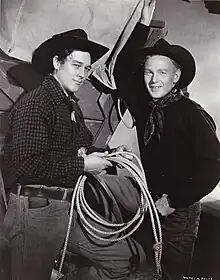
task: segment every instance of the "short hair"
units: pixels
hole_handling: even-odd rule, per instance
[[[176,68],[177,69],[182,70],[182,67],[179,63],[167,56],[165,57],[168,57]],[[157,54],[152,54],[154,55],[147,55],[145,56],[143,61],[142,63],[143,67],[147,59],[156,55]],[[164,55],[163,55],[161,56],[166,56]],[[159,53],[158,55],[160,55]]]
[[[58,61],[59,61],[63,64],[66,60],[69,55],[74,51],[76,51],[76,49],[72,48],[68,49],[62,50],[56,54]]]
[[[170,58],[170,59],[174,65],[177,69],[182,70],[183,67],[177,62],[174,60]]]
[[[36,70],[45,76],[50,73],[52,74],[54,70],[53,61],[53,57],[56,56],[57,56],[58,61],[59,61],[63,64],[67,58],[72,52],[76,50],[75,48],[70,48],[66,49],[54,52],[52,56],[51,55],[48,57],[45,55],[44,59],[42,59],[42,55],[37,52],[37,50],[34,51],[32,58],[32,64],[35,69]]]

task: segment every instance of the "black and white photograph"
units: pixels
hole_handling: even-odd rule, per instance
[[[220,62],[220,0],[0,0],[0,280],[220,280]]]

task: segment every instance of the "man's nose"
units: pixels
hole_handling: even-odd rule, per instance
[[[84,78],[86,74],[86,71],[84,67],[80,67],[78,70],[78,76],[82,78]]]
[[[158,80],[158,76],[155,72],[154,74],[152,74],[151,80],[152,82],[156,82]]]

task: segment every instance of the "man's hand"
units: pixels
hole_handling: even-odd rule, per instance
[[[155,204],[158,211],[162,216],[167,216],[173,213],[176,209],[170,207],[169,205],[168,198],[167,200],[168,195],[167,194],[163,194],[161,198],[157,200]]]
[[[125,152],[131,152],[131,150],[125,145],[121,145],[117,147],[118,148],[113,149],[111,153],[120,152],[118,153]],[[120,155],[128,160],[132,161],[133,160],[133,156],[132,155],[124,154],[120,154]],[[117,163],[116,162],[116,166],[121,169],[124,167],[121,164]]]
[[[94,152],[84,157],[84,171],[94,174],[104,174],[106,168],[112,166],[112,163],[106,159],[106,155],[109,153],[107,152],[104,153]]]
[[[156,2],[156,0],[145,0],[144,3],[144,4],[141,15],[140,22],[141,23],[145,25],[149,26],[152,19],[155,8]]]
[[[121,145],[117,147],[114,151],[115,152],[133,152],[125,145]],[[132,161],[133,160],[133,156],[131,155],[123,154],[122,156],[127,159]]]

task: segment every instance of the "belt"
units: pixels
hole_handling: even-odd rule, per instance
[[[23,196],[41,198],[58,200],[64,200],[70,202],[71,202],[73,190],[71,189],[62,188],[58,187],[49,187],[41,185],[22,185],[18,184],[14,186],[13,186],[11,190],[11,193],[15,193],[14,194]]]

